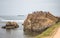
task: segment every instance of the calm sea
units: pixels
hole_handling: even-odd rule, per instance
[[[32,36],[28,35],[25,34],[23,30],[23,25],[22,24],[26,17],[27,16],[21,15],[23,16],[20,15],[18,16],[0,16],[0,38],[34,38]],[[15,29],[7,30],[8,29],[3,29],[1,28],[3,25],[4,27],[7,21],[14,21],[18,23],[19,24],[19,28]],[[28,34],[29,34],[29,33],[28,32]]]

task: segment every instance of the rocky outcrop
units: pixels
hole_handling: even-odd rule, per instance
[[[57,24],[59,21],[60,23],[60,17],[57,16],[56,18],[58,18]]]
[[[20,26],[15,22],[7,22],[5,26],[1,27],[7,29],[11,29],[18,28]]]
[[[26,19],[23,24],[24,30],[24,31],[28,31],[39,32],[49,27],[54,24],[59,20],[49,12],[37,11],[35,12],[31,13],[33,14],[28,14],[28,15]]]

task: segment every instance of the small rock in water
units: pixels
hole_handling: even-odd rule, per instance
[[[1,28],[10,29],[18,28],[20,26],[15,22],[7,22],[5,26],[1,26],[3,27]]]

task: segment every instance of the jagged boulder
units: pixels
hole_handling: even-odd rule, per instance
[[[15,22],[7,22],[5,26],[1,27],[7,29],[11,29],[18,28],[20,26]]]
[[[28,31],[39,32],[49,27],[54,24],[59,20],[49,12],[37,11],[35,12],[31,13],[33,14],[28,14],[28,15],[26,19],[23,24],[24,30],[24,31]]]

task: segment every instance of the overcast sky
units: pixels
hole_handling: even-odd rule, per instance
[[[60,5],[60,0],[0,0],[0,15],[21,15],[19,14],[25,15],[34,11],[38,11],[42,10],[45,11],[49,11],[54,15],[59,16],[60,14],[60,7],[59,3]]]

